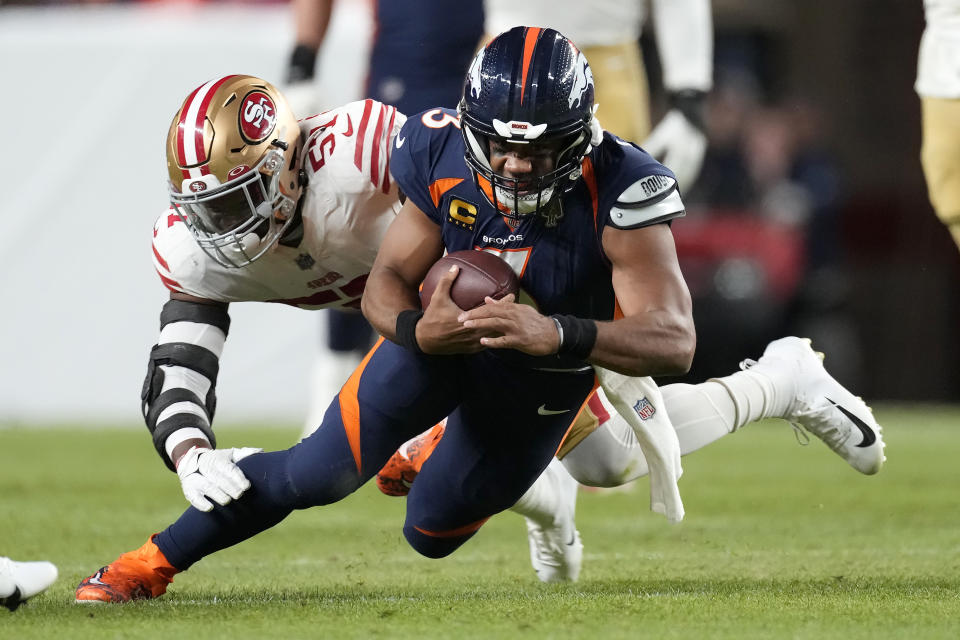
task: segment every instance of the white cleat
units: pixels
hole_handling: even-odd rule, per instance
[[[28,599],[44,591],[56,581],[58,574],[57,568],[51,563],[42,561],[32,562],[15,562],[6,557],[0,557],[0,605],[4,606],[13,611]]]
[[[852,394],[832,377],[823,366],[823,354],[812,350],[809,339],[787,337],[773,341],[768,345],[759,361],[745,360],[741,365],[742,369],[769,375],[776,389],[793,389],[793,395],[782,417],[798,429],[805,429],[820,439],[854,468],[864,474],[877,474],[885,460],[882,429],[873,417],[871,409],[858,397]]]
[[[559,499],[560,507],[552,525],[546,526],[526,517],[531,563],[540,581],[548,583],[555,582],[574,582],[578,579],[582,565],[583,545],[574,521],[578,482],[555,460],[543,474],[550,478],[551,485]]]

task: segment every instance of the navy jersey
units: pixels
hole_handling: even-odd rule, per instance
[[[615,313],[615,298],[612,285],[611,266],[602,249],[601,240],[604,227],[634,228],[662,222],[684,214],[673,173],[636,146],[605,132],[602,144],[592,148],[584,162],[584,176],[548,215],[530,216],[513,227],[486,199],[465,162],[463,142],[456,113],[448,109],[434,109],[409,118],[397,136],[391,162],[391,172],[403,192],[440,227],[447,252],[468,249],[489,250],[508,262],[519,275],[522,289],[521,301],[533,303],[543,315],[561,313],[599,320],[613,320]]]

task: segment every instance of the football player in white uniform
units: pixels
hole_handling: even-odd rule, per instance
[[[490,36],[503,32],[516,25],[535,25],[554,28],[574,41],[589,61],[595,80],[597,114],[607,130],[627,140],[635,141],[674,172],[682,191],[689,191],[699,174],[707,145],[704,120],[705,95],[712,88],[713,56],[713,30],[710,0],[618,0],[596,0],[589,2],[546,0],[485,0],[485,28]],[[648,7],[662,69],[663,83],[670,109],[651,132],[649,93],[639,40]]]
[[[297,123],[282,95],[269,83],[250,76],[229,76],[209,81],[190,94],[174,118],[166,141],[172,207],[159,217],[153,231],[154,265],[171,294],[161,313],[160,338],[152,350],[142,393],[142,407],[155,447],[167,466],[178,473],[186,499],[198,510],[209,511],[240,497],[251,484],[236,463],[260,449],[249,448],[217,449],[212,426],[219,359],[229,328],[228,303],[238,301],[280,302],[306,308],[356,308],[382,236],[401,204],[390,174],[390,154],[405,116],[373,100],[352,103]],[[883,443],[867,408],[832,380],[805,342],[793,338],[773,343],[763,358],[748,370],[702,385],[671,385],[664,388],[662,410],[673,417],[682,453],[690,452],[756,419],[778,415],[805,426],[863,473],[875,473],[882,463]],[[556,460],[514,508],[528,518],[532,560],[542,581],[577,579],[582,549],[572,521],[577,483]],[[582,480],[596,484],[623,482],[646,472],[647,465],[631,426],[603,397],[596,397],[590,407],[599,424],[563,461]],[[77,601],[114,601],[158,596],[175,571],[151,541],[80,583]],[[821,399],[823,393],[837,399],[843,410]],[[856,424],[846,417],[855,411]]]
[[[310,309],[329,308],[356,309],[379,243],[401,203],[389,172],[389,143],[406,118],[395,109],[371,100],[355,102],[298,122],[279,93],[271,84],[248,76],[228,76],[205,83],[188,97],[171,125],[166,145],[172,206],[157,219],[153,235],[154,266],[171,293],[161,315],[161,337],[152,352],[142,397],[144,413],[158,452],[184,479],[185,493],[197,507],[204,504],[203,492],[219,502],[236,496],[246,483],[232,463],[253,451],[215,452],[210,447],[216,443],[210,425],[214,410],[218,360],[229,328],[228,303],[242,301],[277,302]],[[224,459],[222,487],[217,484],[212,458]]]
[[[922,109],[922,142],[921,159],[931,202],[939,219],[945,224],[960,248],[960,0],[924,0],[926,23],[919,50],[918,71],[915,89],[921,97]]]

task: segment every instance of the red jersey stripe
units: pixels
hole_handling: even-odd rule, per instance
[[[170,270],[169,266],[165,259],[161,256],[156,247],[155,244],[152,244],[153,253],[157,261],[165,270],[169,272]]]
[[[165,276],[157,270],[157,272],[163,284],[169,289],[173,291],[182,292],[182,288],[180,284],[174,280]]]
[[[367,99],[365,102],[363,114],[358,129],[358,134],[355,152],[354,163],[358,170],[363,171],[363,155],[366,129],[372,109],[372,100]]]
[[[374,132],[372,144],[371,171],[371,181],[375,187],[379,187],[380,177],[379,157],[382,144],[382,136],[385,116],[387,108],[386,105],[381,104],[380,110]]]

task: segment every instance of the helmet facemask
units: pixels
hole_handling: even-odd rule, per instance
[[[505,217],[516,220],[539,213],[560,195],[572,189],[582,174],[581,163],[589,147],[590,139],[589,133],[584,129],[549,140],[528,140],[484,134],[464,122],[461,128],[466,147],[465,158],[474,175],[474,180],[493,206],[497,207]],[[532,175],[528,177],[514,178],[495,173],[490,162],[491,142],[506,145],[549,145],[554,148],[553,170],[541,175]],[[480,183],[481,178],[490,184],[489,188]]]
[[[296,200],[284,194],[279,187],[285,161],[282,149],[278,147],[267,152],[256,166],[242,173],[239,177],[217,186],[215,175],[206,176],[204,181],[184,180],[182,193],[171,188],[171,202],[203,250],[220,264],[234,268],[244,267],[264,255],[285,232],[293,220],[296,207]],[[209,187],[193,192],[199,185],[213,183]]]

